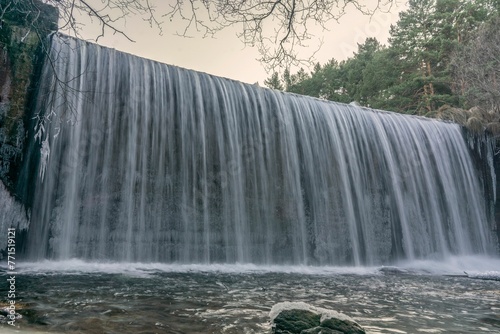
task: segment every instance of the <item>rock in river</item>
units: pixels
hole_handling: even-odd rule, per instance
[[[317,307],[301,302],[283,302],[273,306],[269,315],[273,324],[273,329],[272,333],[277,334],[366,334],[365,330],[350,317],[341,313],[335,311]]]

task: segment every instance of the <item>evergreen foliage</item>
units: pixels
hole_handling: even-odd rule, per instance
[[[350,102],[355,101],[364,106],[411,114],[430,115],[443,108],[452,107],[462,108],[480,105],[486,108],[497,110],[500,104],[494,96],[498,90],[495,85],[499,66],[495,61],[494,56],[495,41],[500,39],[500,33],[497,28],[499,23],[498,18],[499,2],[495,0],[411,0],[407,10],[401,13],[398,22],[391,27],[389,45],[385,46],[374,38],[369,38],[362,44],[358,44],[358,50],[351,58],[340,62],[333,58],[324,65],[317,64],[311,73],[301,69],[293,75],[287,69],[281,79],[277,73],[265,83],[272,88],[282,87],[286,91],[313,96],[339,102]],[[488,47],[489,51],[477,52]],[[487,60],[485,54],[492,54]]]

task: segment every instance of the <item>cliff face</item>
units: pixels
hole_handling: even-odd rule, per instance
[[[499,242],[499,249],[500,247],[500,193],[500,140],[497,140],[496,151],[496,155],[494,155],[494,168],[496,176],[496,196],[495,211],[494,215],[496,224],[496,231]]]
[[[498,250],[500,254],[500,141],[498,137],[493,135],[489,130],[483,126],[480,132],[476,129],[471,129],[463,126],[464,135],[468,140],[470,153],[476,169],[479,170],[487,206],[486,208],[488,217],[492,232],[496,237],[498,241]]]
[[[57,30],[58,10],[35,0],[36,6],[40,9],[40,13],[32,13],[24,15],[11,5],[0,21],[0,179],[12,194],[15,187],[23,157],[26,139],[26,125],[32,114],[30,103],[31,98],[36,87],[37,77],[44,54],[44,38],[52,31]],[[0,0],[4,9],[11,0]]]
[[[500,139],[493,139],[489,138],[489,140],[483,140],[483,145],[493,145],[493,155],[489,157],[482,156],[481,159],[483,166],[486,166],[482,169],[484,177],[490,170],[494,170],[494,177],[490,179],[484,182],[490,184],[485,186],[486,193],[486,197],[490,204],[491,219],[493,224],[492,229],[494,234],[496,234],[498,242],[498,251],[500,254]]]
[[[496,142],[493,138],[490,143],[486,142],[485,144],[483,141],[483,145],[493,145],[493,156],[487,157],[482,156],[483,165],[487,165],[485,168],[493,169],[494,173],[494,178],[489,180],[490,185],[485,187],[492,195],[486,194],[488,200],[491,204],[491,217],[493,225],[492,228],[494,234],[495,232],[497,237],[498,243],[498,249],[500,253],[500,141],[497,137]],[[485,171],[483,168],[483,175],[485,175]]]

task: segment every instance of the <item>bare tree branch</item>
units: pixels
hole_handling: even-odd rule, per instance
[[[468,107],[478,106],[484,110],[493,113],[500,114],[500,34],[497,28],[500,23],[500,19],[496,18],[491,22],[483,25],[472,38],[471,40],[456,51],[451,60],[451,68],[452,74],[455,84],[453,88],[455,92],[465,97]]]
[[[313,45],[321,45],[320,41],[314,35],[312,28],[327,30],[329,22],[337,21],[349,11],[358,11],[369,16],[378,11],[389,11],[398,0],[271,0],[264,1],[252,0],[172,0],[168,1],[162,0],[1,0],[0,19],[9,11],[16,11],[27,16],[27,20],[32,20],[35,26],[36,20],[32,14],[36,7],[36,2],[40,1],[58,8],[60,13],[59,29],[79,38],[83,28],[82,17],[89,17],[100,29],[96,41],[108,33],[121,35],[132,42],[132,38],[124,30],[123,25],[130,16],[139,16],[151,26],[157,28],[160,34],[170,21],[183,26],[171,32],[180,36],[189,37],[200,35],[204,37],[213,36],[218,32],[230,26],[236,26],[239,30],[238,36],[244,45],[257,48],[261,56],[259,60],[269,69],[280,67],[285,68],[295,65],[308,64],[314,61],[313,56],[318,49],[308,50]],[[298,57],[306,53],[310,56]],[[166,23],[160,20],[167,19]]]

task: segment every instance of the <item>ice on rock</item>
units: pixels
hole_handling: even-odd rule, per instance
[[[7,236],[7,231],[9,228],[26,229],[28,228],[29,223],[24,207],[15,200],[10,194],[1,181],[0,183],[0,235]],[[7,247],[7,243],[8,237],[0,238],[0,249],[4,249]]]
[[[317,314],[321,314],[321,323],[325,320],[335,318],[337,319],[350,321],[356,323],[356,321],[350,317],[342,313],[337,312],[333,310],[313,306],[304,302],[282,302],[273,306],[269,314],[271,322],[283,311],[297,309],[302,310],[306,310]]]

